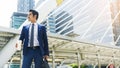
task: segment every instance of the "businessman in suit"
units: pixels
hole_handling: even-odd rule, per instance
[[[21,40],[23,44],[23,57],[22,68],[30,68],[33,60],[34,60],[35,66],[35,68],[41,68],[41,66],[43,58],[46,59],[48,59],[49,54],[49,50],[47,37],[46,30],[45,26],[42,25],[37,23],[36,21],[37,21],[39,15],[37,11],[35,10],[29,10],[28,19],[30,22],[30,24],[29,25],[23,26],[20,36],[19,40]]]

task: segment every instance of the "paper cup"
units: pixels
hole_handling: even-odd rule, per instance
[[[16,48],[17,50],[21,50],[22,42],[23,41],[19,40],[17,42]]]

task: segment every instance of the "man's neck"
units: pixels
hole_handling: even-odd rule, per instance
[[[32,24],[33,22],[33,24],[37,22],[35,21],[31,21]]]

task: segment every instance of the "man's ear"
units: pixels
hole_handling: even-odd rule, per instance
[[[38,15],[34,15],[34,18],[38,17],[36,16]]]

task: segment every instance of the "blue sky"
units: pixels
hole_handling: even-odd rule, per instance
[[[10,18],[12,15],[12,13],[17,11],[17,0],[0,0],[0,26],[6,27],[10,27],[10,22],[11,18]],[[37,2],[39,0],[34,0]]]

